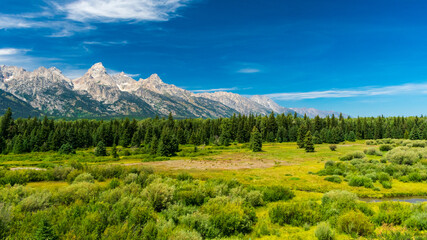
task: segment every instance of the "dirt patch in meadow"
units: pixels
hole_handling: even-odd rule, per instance
[[[14,168],[10,168],[11,171],[24,170],[29,170],[42,171],[46,171],[46,169],[34,167],[16,167]]]
[[[173,170],[183,169],[212,170],[238,170],[245,169],[268,168],[276,166],[293,165],[285,161],[276,160],[250,159],[228,159],[225,156],[223,160],[222,157],[214,160],[173,160],[154,162],[133,163],[123,164],[127,166],[136,165],[140,165],[151,166],[155,168],[165,168]]]

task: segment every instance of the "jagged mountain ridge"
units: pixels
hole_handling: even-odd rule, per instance
[[[106,68],[100,63],[96,63],[81,77],[71,80],[64,76],[61,71],[55,68],[48,68],[41,67],[31,72],[18,67],[0,66],[0,90],[12,96],[28,107],[32,107],[35,111],[27,111],[32,114],[37,113],[60,117],[104,117],[117,116],[150,117],[157,115],[166,116],[171,112],[177,118],[209,118],[228,117],[234,114],[257,114],[266,115],[272,112],[279,113],[297,113],[301,115],[305,113],[311,118],[313,113],[330,114],[314,109],[294,109],[282,107],[266,96],[256,95],[249,98],[230,92],[196,93],[180,88],[174,85],[163,82],[156,73],[145,79],[136,80],[128,76],[123,72],[112,75],[108,74]]]

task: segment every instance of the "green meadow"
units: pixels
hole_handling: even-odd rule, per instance
[[[264,239],[425,239],[427,208],[425,203],[414,204],[403,202],[363,202],[368,198],[401,198],[410,197],[427,198],[426,147],[412,147],[406,140],[390,140],[392,148],[388,152],[379,150],[384,143],[359,141],[335,144],[336,148],[333,152],[329,144],[315,144],[315,152],[307,152],[297,147],[297,143],[264,143],[261,152],[252,152],[246,144],[233,143],[229,146],[206,146],[182,145],[176,156],[168,157],[156,157],[142,153],[136,148],[117,147],[118,158],[94,155],[95,148],[77,149],[76,153],[68,155],[55,152],[46,152],[2,155],[0,161],[3,186],[0,194],[2,217],[2,238],[17,239],[51,236],[64,239]],[[420,156],[413,165],[395,163],[394,156],[401,154],[392,151],[415,152]],[[62,216],[71,219],[69,223],[57,222]],[[35,217],[44,219],[42,223],[35,221]],[[364,154],[348,160],[348,156]],[[109,146],[107,154],[113,150]]]

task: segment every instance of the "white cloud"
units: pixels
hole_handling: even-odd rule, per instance
[[[197,90],[192,90],[192,92],[197,93],[212,92],[227,91],[239,90],[239,88],[235,87],[231,87],[233,88],[219,88],[213,89]]]
[[[187,0],[77,0],[59,8],[59,10],[66,12],[67,18],[81,22],[89,22],[93,21],[100,22],[131,21],[166,21],[175,16],[176,16],[176,10],[180,7],[184,6]]]
[[[335,90],[319,91],[303,92],[287,93],[283,93],[265,94],[270,98],[278,100],[302,100],[307,99],[330,98],[341,98],[356,97],[371,96],[390,95],[413,94],[426,94],[427,90],[427,83],[413,84],[415,83],[409,83],[407,84],[390,86],[380,87],[367,87],[359,88],[352,90]]]
[[[3,56],[15,55],[17,54],[24,53],[29,51],[31,50],[25,49],[9,48],[1,48],[0,51],[0,57]]]
[[[94,41],[86,41],[84,42],[83,43],[83,44],[88,45],[97,45],[104,46],[121,45],[127,45],[128,43],[128,41],[108,41],[104,42]]]
[[[260,72],[260,69],[254,68],[244,68],[239,70],[236,72],[241,73],[249,74],[252,73],[256,73]]]

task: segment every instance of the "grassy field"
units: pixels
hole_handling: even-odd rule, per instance
[[[295,143],[265,143],[262,152],[254,153],[241,144],[234,144],[228,147],[207,146],[198,148],[198,152],[193,153],[194,146],[182,146],[183,154],[169,158],[151,158],[146,154],[138,154],[127,156],[120,156],[120,160],[109,157],[94,157],[92,149],[80,150],[74,155],[62,155],[53,152],[41,153],[33,153],[16,155],[12,154],[1,156],[0,165],[10,168],[31,167],[39,168],[50,167],[57,165],[67,165],[71,161],[76,161],[89,165],[117,164],[131,167],[141,165],[152,167],[155,171],[168,175],[176,175],[182,172],[186,172],[200,179],[218,178],[225,179],[234,179],[244,184],[260,186],[271,185],[284,185],[298,191],[318,193],[324,193],[334,189],[348,190],[355,193],[360,197],[366,197],[379,198],[393,196],[427,196],[427,183],[405,183],[393,179],[393,188],[384,190],[378,182],[373,185],[382,189],[378,191],[369,188],[348,186],[347,182],[337,183],[325,181],[323,176],[313,174],[323,169],[327,160],[339,161],[339,157],[349,153],[377,146],[366,146],[364,141],[358,141],[353,143],[349,142],[337,145],[337,151],[331,151],[328,144],[316,145],[316,153],[307,153],[302,149],[298,149]],[[366,155],[367,159],[378,160],[382,157]],[[119,153],[123,153],[125,149],[119,149]],[[136,150],[128,149],[130,153]]]
[[[146,154],[138,154],[135,149],[125,149],[119,148],[119,159],[114,159],[110,156],[104,157],[94,157],[93,149],[77,150],[76,155],[62,155],[52,152],[23,154],[17,155],[9,154],[0,157],[0,166],[6,167],[12,170],[23,168],[33,168],[40,170],[60,165],[69,165],[74,160],[88,166],[112,164],[125,166],[129,168],[140,166],[145,166],[153,168],[155,172],[165,176],[175,176],[184,172],[200,180],[216,179],[235,180],[247,186],[270,186],[277,185],[286,186],[292,189],[296,196],[289,202],[314,201],[320,203],[323,194],[329,191],[337,189],[350,191],[356,194],[361,198],[380,198],[394,196],[427,196],[427,182],[403,182],[393,179],[392,183],[393,187],[389,189],[384,188],[376,181],[373,188],[357,187],[349,186],[348,182],[335,183],[324,180],[325,176],[316,175],[316,173],[323,169],[328,160],[339,161],[339,157],[357,151],[362,151],[370,147],[379,147],[365,145],[365,141],[339,143],[336,151],[331,151],[328,144],[316,145],[315,153],[307,153],[302,149],[298,149],[295,143],[267,143],[263,145],[263,151],[256,153],[249,151],[246,145],[234,144],[228,147],[208,146],[200,146],[195,153],[193,145],[181,146],[182,150],[178,155],[170,158],[153,158]],[[258,220],[251,234],[239,237],[247,239],[315,239],[315,226],[297,227],[289,225],[281,226],[277,224],[273,224],[268,216],[272,202],[255,210]],[[26,186],[37,189],[47,189],[53,191],[69,186],[68,182],[58,181],[29,182]],[[408,231],[404,228],[383,225],[376,228],[375,233],[391,230]],[[337,233],[337,239],[354,239],[347,234]],[[94,183],[102,187],[108,186],[110,179]],[[366,159],[379,160],[381,157],[367,155]],[[377,212],[379,203],[368,203]]]

